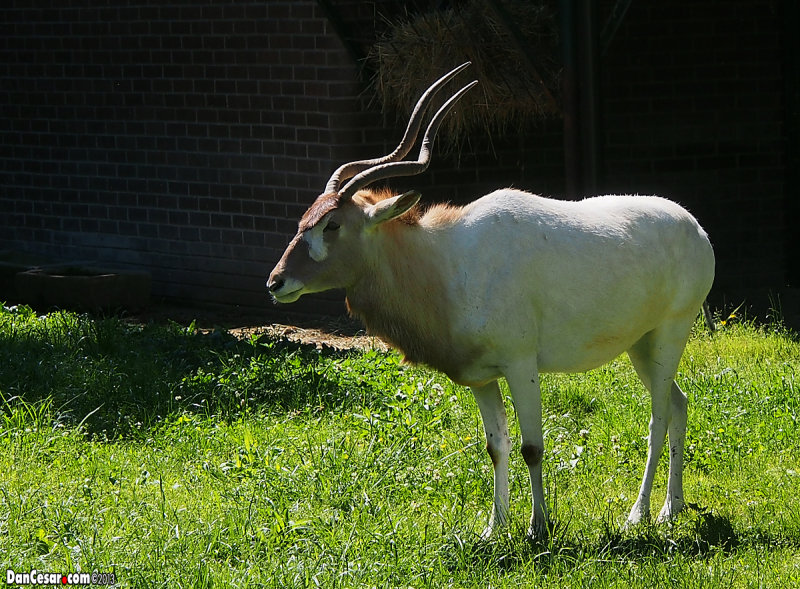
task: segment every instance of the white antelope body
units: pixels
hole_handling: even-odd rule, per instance
[[[511,189],[498,190],[460,208],[437,204],[422,212],[416,191],[399,195],[360,189],[379,178],[418,173],[428,165],[430,143],[442,118],[469,85],[442,107],[427,130],[418,162],[401,162],[419,129],[418,112],[428,106],[423,102],[465,66],[460,67],[438,81],[419,102],[402,144],[387,158],[347,164],[336,171],[327,188],[301,219],[298,232],[270,276],[268,286],[276,302],[292,302],[304,294],[335,288],[346,288],[349,311],[363,320],[369,330],[403,351],[409,361],[428,364],[471,388],[483,418],[488,451],[494,466],[494,505],[485,536],[506,522],[508,514],[508,463],[511,444],[498,379],[506,378],[520,423],[522,455],[529,469],[532,494],[531,534],[540,537],[547,533],[547,513],[542,484],[543,433],[539,378],[541,372],[577,372],[597,367],[626,351],[652,399],[647,462],[639,494],[626,522],[630,525],[649,517],[650,493],[656,468],[668,431],[670,451],[667,497],[658,519],[667,519],[683,509],[682,466],[688,400],[673,379],[692,325],[710,289],[714,274],[714,255],[706,233],[686,210],[668,200],[651,196],[602,196],[575,202],[550,199]],[[341,175],[353,179],[340,190]]]

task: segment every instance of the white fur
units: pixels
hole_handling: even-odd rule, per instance
[[[322,224],[321,223],[303,233],[303,240],[308,244],[310,257],[317,262],[322,262],[328,257],[328,249],[324,239]]]
[[[270,286],[277,300],[293,300],[305,292],[345,287],[352,312],[362,317],[369,327],[405,351],[411,360],[429,363],[472,389],[483,419],[489,452],[495,465],[494,504],[486,536],[507,521],[509,438],[505,410],[496,379],[504,377],[509,385],[521,429],[523,454],[530,472],[532,498],[531,535],[546,535],[548,520],[541,475],[543,443],[539,373],[544,372],[572,372],[592,369],[627,351],[637,372],[652,396],[647,462],[639,494],[627,520],[629,526],[649,517],[650,493],[659,456],[669,432],[669,474],[667,497],[659,519],[671,517],[683,508],[682,459],[686,425],[686,398],[673,379],[692,325],[711,286],[714,274],[714,255],[706,233],[686,210],[666,199],[643,196],[603,196],[576,202],[553,200],[510,189],[493,192],[459,210],[433,209],[414,226],[392,221],[414,203],[406,195],[380,202],[381,219],[375,230],[362,229],[355,246],[347,250],[349,266],[341,266],[342,284],[330,279],[293,291],[299,282],[292,278],[292,244],[271,275]],[[375,207],[362,209],[363,218],[375,218]],[[304,273],[314,274],[306,262]]]
[[[437,266],[446,276],[454,312],[454,329],[468,337],[479,338],[485,353],[459,376],[462,381],[471,382],[483,416],[490,450],[500,456],[498,467],[505,471],[509,446],[502,405],[495,379],[502,374],[509,383],[522,433],[522,443],[543,449],[539,372],[574,372],[595,368],[627,350],[636,369],[653,396],[647,465],[639,496],[629,515],[628,526],[649,517],[649,498],[656,467],[668,428],[670,438],[668,495],[659,519],[669,518],[683,508],[682,461],[686,422],[686,399],[673,379],[693,322],[712,284],[715,260],[707,236],[691,215],[674,203],[657,197],[606,196],[573,202],[546,199],[511,190],[501,190],[466,206],[461,222],[439,235],[437,253],[445,258]],[[530,468],[533,503],[531,534],[544,535],[547,519],[539,463],[531,463]],[[507,475],[502,473],[495,478],[495,508],[486,535],[504,520],[508,505]]]

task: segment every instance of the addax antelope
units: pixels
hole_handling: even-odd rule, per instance
[[[532,495],[531,536],[547,535],[548,518],[542,483],[543,436],[539,373],[587,371],[626,352],[652,399],[647,459],[640,491],[626,521],[629,526],[649,518],[651,487],[667,434],[669,438],[668,492],[658,520],[668,519],[683,509],[682,466],[687,417],[687,398],[673,379],[692,326],[714,278],[714,256],[708,237],[693,216],[676,203],[654,196],[601,196],[578,201],[555,200],[512,189],[500,189],[462,207],[439,205],[421,208],[417,191],[398,194],[365,188],[380,179],[423,173],[430,161],[432,144],[441,121],[476,81],[456,92],[433,116],[424,135],[417,161],[402,161],[413,145],[432,97],[468,63],[439,78],[419,99],[399,146],[382,158],[345,163],[334,172],[323,192],[300,219],[298,230],[267,280],[274,301],[289,303],[308,293],[344,287],[348,309],[373,332],[403,352],[408,361],[426,364],[447,374],[454,381],[471,387],[483,420],[487,450],[494,466],[494,503],[485,536],[507,523],[509,504],[508,466],[511,443],[498,378],[506,378],[521,429],[521,452],[529,470]]]

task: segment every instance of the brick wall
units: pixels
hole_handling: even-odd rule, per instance
[[[260,307],[267,304],[264,278],[295,229],[297,219],[322,188],[330,172],[344,160],[373,156],[393,147],[403,130],[388,128],[377,107],[367,108],[355,63],[315,1],[217,3],[191,0],[143,3],[38,0],[13,2],[0,9],[0,109],[1,248],[19,249],[69,260],[87,260],[120,267],[145,268],[153,274],[155,296]],[[514,184],[551,191],[554,182],[541,181],[541,169],[555,169],[543,176],[560,179],[559,124],[544,126],[551,148],[542,151],[538,134],[501,139],[478,137],[461,152],[437,158],[427,176],[411,182],[433,200],[468,200],[499,185]],[[306,301],[306,310],[342,313],[340,292]],[[369,16],[362,3],[349,7]],[[374,22],[383,19],[377,10],[371,11]]]
[[[355,67],[314,1],[218,3],[192,0],[142,3],[38,0],[13,2],[0,9],[0,145],[0,208],[3,214],[0,247],[22,249],[73,260],[95,260],[115,266],[144,267],[153,273],[155,295],[258,306],[266,304],[265,277],[305,206],[315,197],[335,163],[353,153],[332,146],[360,144],[364,134],[354,122],[360,111]]]
[[[120,0],[13,0],[0,7],[0,249],[14,248],[57,257],[150,270],[156,296],[269,308],[264,279],[295,229],[297,218],[321,190],[331,171],[343,161],[387,153],[403,132],[367,96],[351,51],[369,42],[365,31],[379,29],[387,11],[399,3],[334,1],[354,37],[345,31],[345,43],[315,0],[232,2],[180,0],[141,2],[132,7]],[[604,168],[601,191],[658,193],[678,200],[695,212],[712,235],[719,259],[717,288],[782,283],[785,263],[783,205],[786,199],[780,13],[772,0],[683,0],[669,3],[634,2],[601,64]],[[464,202],[508,184],[557,197],[565,191],[561,120],[535,122],[499,135],[476,134],[456,153],[436,151],[430,170],[423,176],[391,182],[398,191],[414,186],[429,200]],[[341,292],[304,300],[303,310],[342,313]],[[598,13],[602,23],[613,2],[604,0]]]

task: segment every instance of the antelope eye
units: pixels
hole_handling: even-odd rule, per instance
[[[334,221],[330,221],[325,227],[323,230],[323,232],[335,231],[339,229],[340,225]]]

